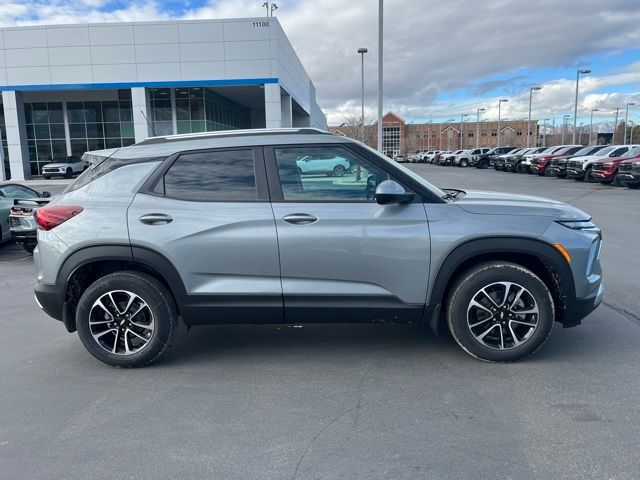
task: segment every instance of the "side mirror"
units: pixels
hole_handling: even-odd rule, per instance
[[[42,193],[42,197],[47,198],[51,197],[51,193],[47,191],[43,191]]]
[[[378,185],[376,189],[375,196],[376,202],[381,205],[387,205],[405,203],[410,202],[413,198],[415,194],[406,192],[402,186],[393,180],[385,180]]]

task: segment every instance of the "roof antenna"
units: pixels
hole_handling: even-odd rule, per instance
[[[144,110],[140,110],[141,115],[142,114],[146,121],[148,125],[151,129],[154,137],[157,136],[154,126],[150,123],[147,117],[143,111]]]

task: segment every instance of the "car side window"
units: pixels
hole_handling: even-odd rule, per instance
[[[342,147],[323,146],[321,147],[291,147],[274,149],[276,163],[284,200],[313,201],[340,201],[351,202],[374,201],[376,186],[383,181],[389,179],[389,175],[360,158]]]
[[[23,199],[38,197],[37,193],[24,187],[16,185],[9,185],[1,188],[0,191],[6,198]]]
[[[627,152],[628,150],[627,146],[622,148],[617,149],[608,156],[610,157],[618,157]]]
[[[180,155],[168,170],[154,190],[158,193],[163,193],[167,197],[183,200],[219,202],[232,201],[257,201],[257,195],[253,150],[234,150],[188,153]]]

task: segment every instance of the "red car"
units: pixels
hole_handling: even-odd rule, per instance
[[[536,173],[541,176],[553,176],[550,163],[552,159],[559,157],[570,156],[585,147],[579,145],[565,147],[555,152],[551,155],[533,158],[531,161],[531,173]]]
[[[618,158],[614,157],[599,161],[593,164],[591,175],[593,179],[601,183],[608,184],[612,184],[616,186],[621,186],[626,185],[631,188],[637,188],[640,184],[640,174],[638,174],[640,163],[640,146],[636,146]]]

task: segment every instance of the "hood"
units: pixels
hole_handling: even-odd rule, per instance
[[[55,162],[57,163],[53,163],[45,164],[44,167],[51,167],[55,168],[66,167],[70,165],[70,163],[66,163],[62,162],[63,163]]]
[[[458,196],[455,203],[461,208],[469,213],[491,215],[518,215],[550,217],[554,220],[573,221],[585,221],[591,218],[588,214],[570,205],[546,198],[524,195],[484,191],[467,191],[465,195]]]
[[[586,156],[574,157],[570,159],[573,161],[578,161],[580,162],[591,161],[608,158],[607,156],[592,155],[588,155]]]

